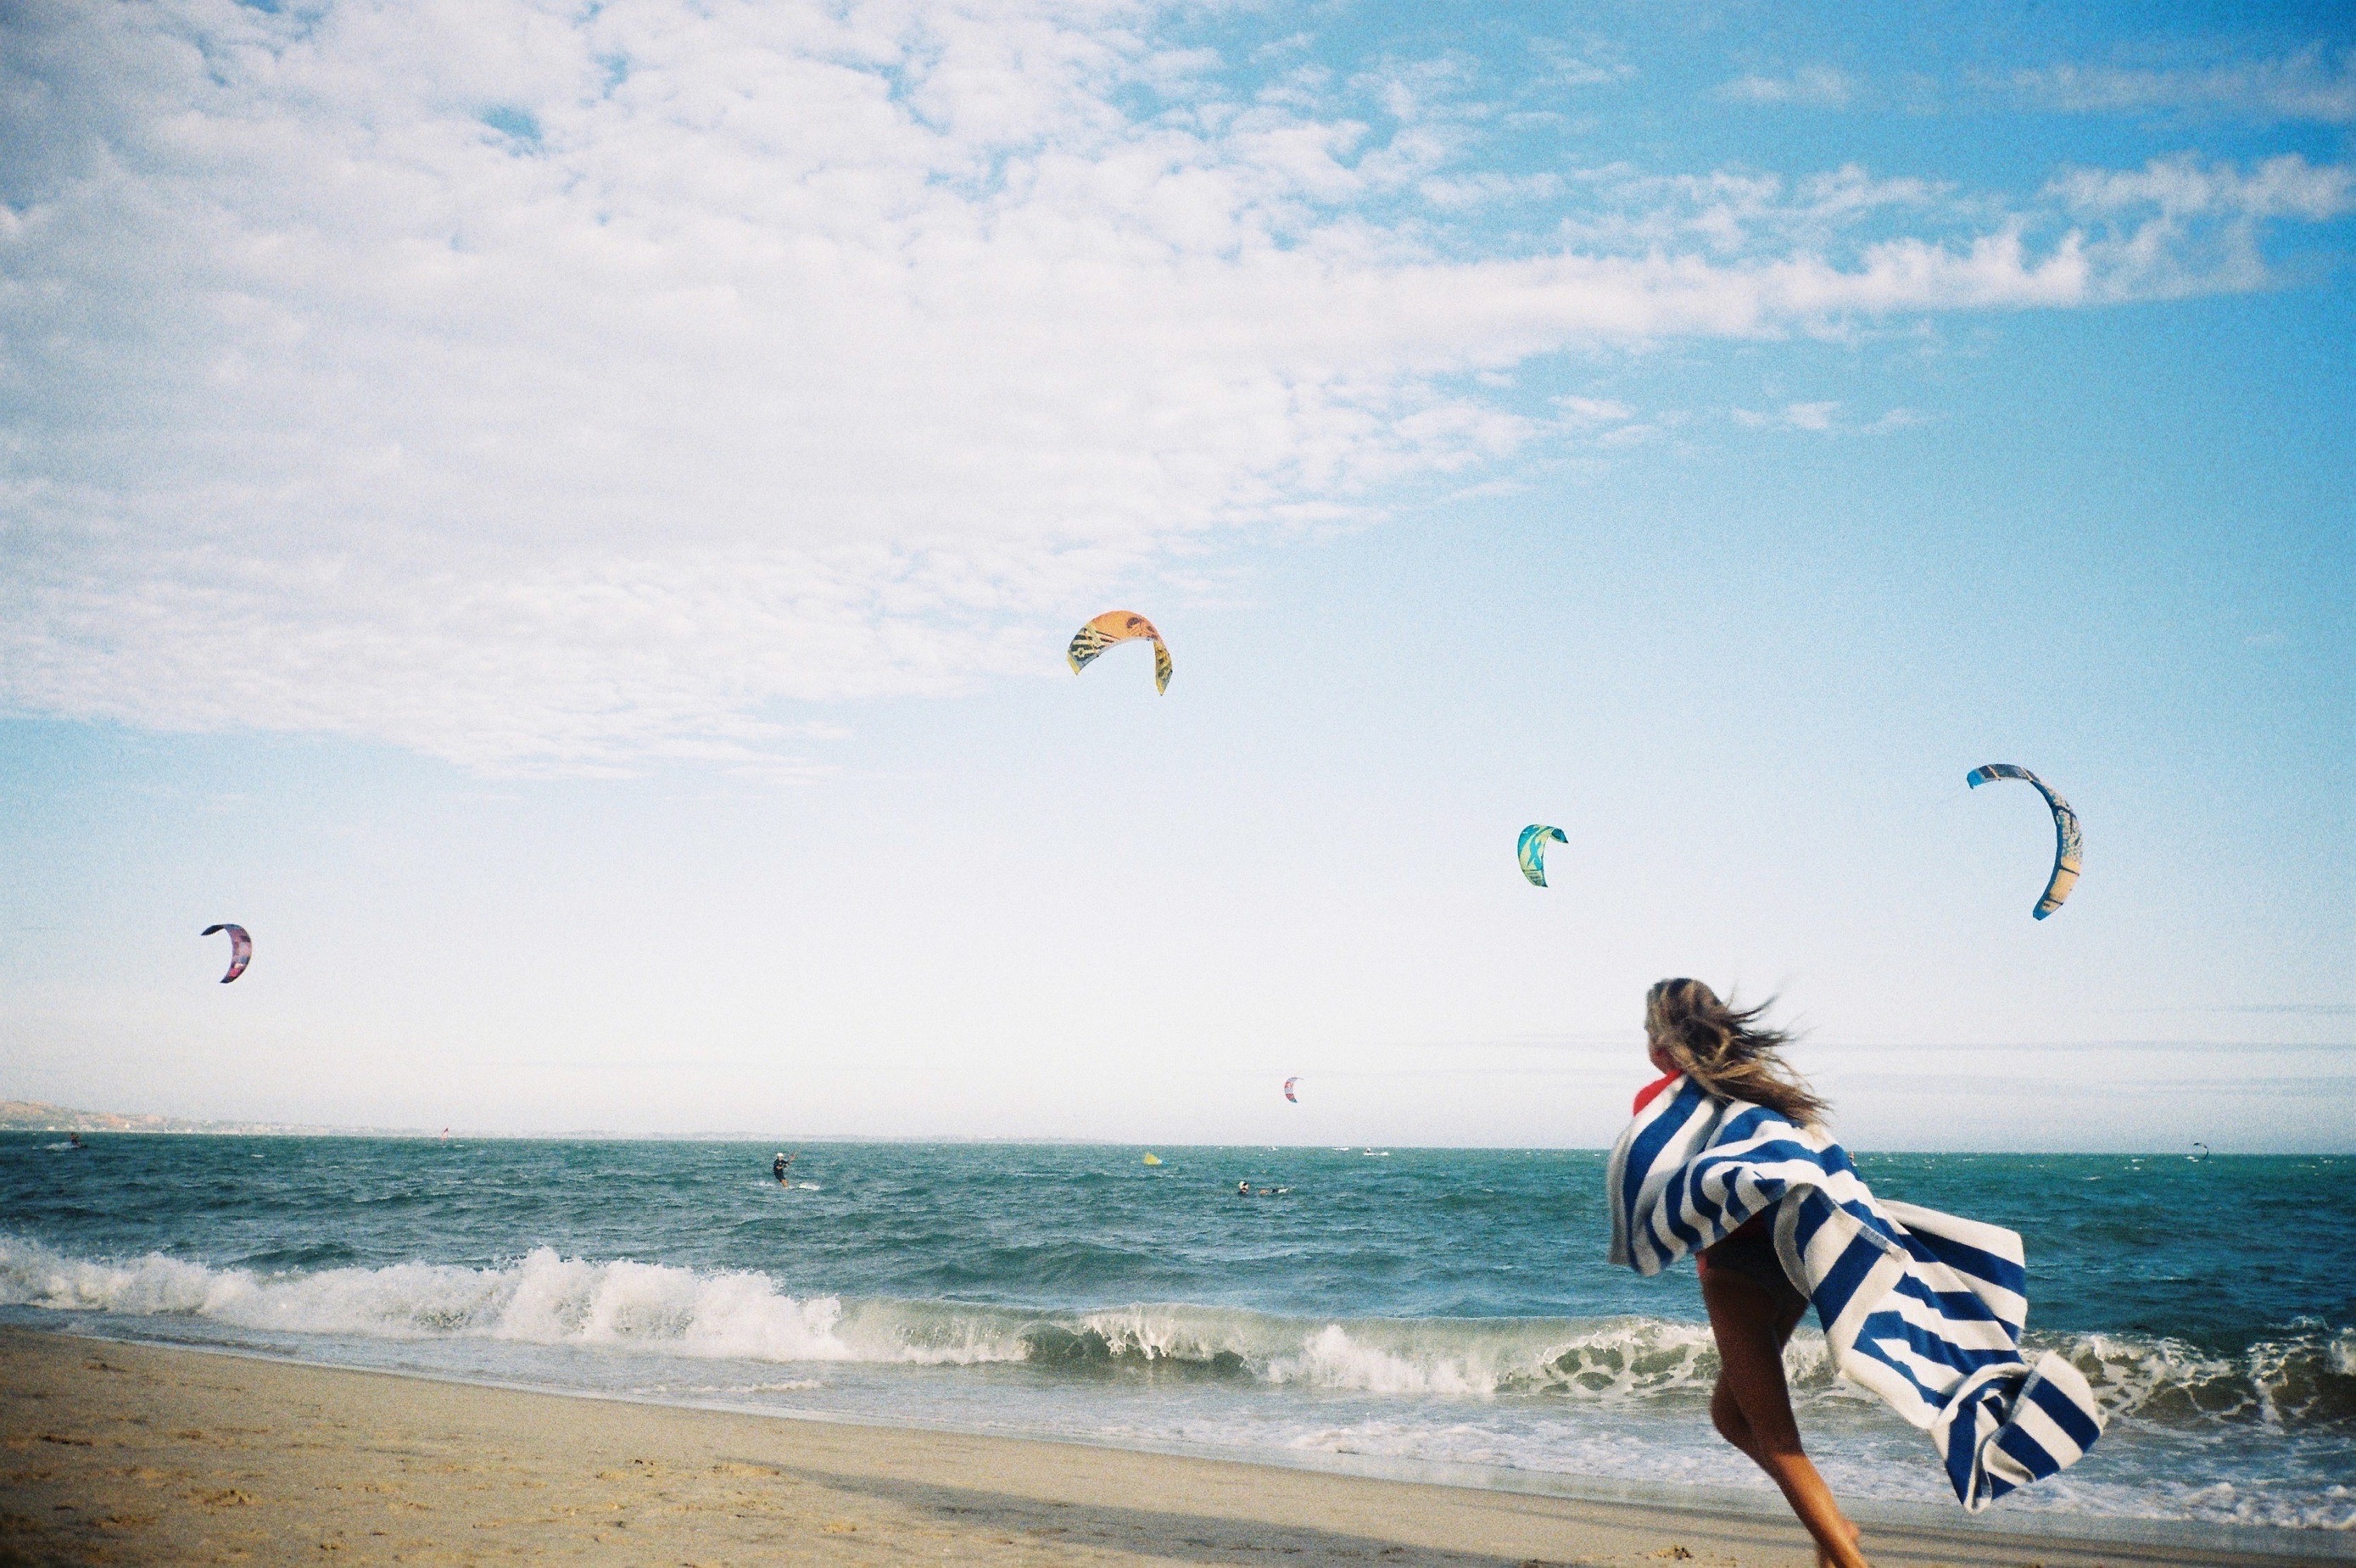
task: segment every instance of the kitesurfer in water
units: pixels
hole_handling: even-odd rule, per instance
[[[1237,1181],[1237,1195],[1241,1196],[1252,1196],[1252,1189],[1248,1179]]]
[[[1772,1211],[1754,1217],[1697,1255],[1702,1294],[1719,1350],[1720,1369],[1709,1408],[1717,1431],[1769,1474],[1814,1539],[1820,1568],[1869,1568],[1857,1545],[1860,1531],[1840,1511],[1831,1491],[1804,1449],[1793,1413],[1782,1350],[1811,1303],[1789,1280],[1777,1257]],[[1828,1106],[1777,1053],[1791,1036],[1762,1023],[1765,1008],[1732,1008],[1700,981],[1680,978],[1657,982],[1647,994],[1645,1021],[1649,1061],[1662,1076],[1635,1095],[1636,1114],[1682,1075],[1713,1096],[1763,1105],[1797,1125],[1819,1125]]]
[[[795,1157],[780,1150],[776,1155],[773,1166],[773,1174],[776,1180],[781,1185],[787,1184],[788,1179],[787,1174]]]

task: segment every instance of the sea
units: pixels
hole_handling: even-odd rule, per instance
[[[0,1323],[520,1386],[809,1417],[1021,1435],[1532,1489],[1765,1501],[1765,1481],[1711,1433],[1706,1410],[1716,1362],[1690,1264],[1650,1281],[1610,1265],[1601,1151],[857,1143],[798,1145],[787,1186],[771,1179],[772,1144],[241,1136],[0,1134]],[[2254,1527],[2312,1551],[2356,1548],[2356,1161],[2350,1157],[1862,1154],[1858,1163],[1877,1193],[2017,1229],[2028,1247],[2030,1348],[2062,1351],[2087,1375],[2109,1414],[2104,1439],[2073,1470],[2001,1501],[1989,1514],[2017,1528]],[[1787,1357],[1804,1436],[1838,1494],[1866,1516],[1963,1520],[1926,1438],[1833,1373],[1812,1325]]]

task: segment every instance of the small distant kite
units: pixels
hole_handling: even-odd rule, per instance
[[[1148,1152],[1143,1157],[1142,1163],[1149,1167],[1158,1167],[1163,1163],[1157,1155]]]
[[[1523,874],[1534,885],[1543,889],[1547,886],[1544,870],[1544,854],[1547,841],[1568,844],[1567,836],[1557,827],[1534,824],[1522,830],[1517,845],[1517,856]]]
[[[2082,872],[2083,840],[2078,818],[2067,802],[2029,770],[2012,764],[1986,764],[1967,773],[1967,786],[1974,787],[2000,779],[2017,779],[2029,784],[2039,791],[2050,807],[2056,828],[2057,848],[2048,884],[2034,909],[2034,918],[2042,921],[2059,909],[2072,891]]]
[[[2205,1143],[2195,1141],[2191,1147],[2199,1153],[2187,1157],[2190,1161],[2195,1163],[2204,1162],[2209,1157],[2211,1152]]]
[[[1144,616],[1123,611],[1113,611],[1098,615],[1081,627],[1071,641],[1066,657],[1076,674],[1115,643],[1142,638],[1151,639],[1153,647],[1157,691],[1165,693],[1174,667],[1167,647],[1154,625]]]
[[[1295,1088],[1300,1080],[1298,1076],[1286,1079],[1283,1085],[1283,1094],[1288,1103],[1299,1104]]]
[[[251,938],[245,929],[234,923],[220,923],[206,927],[199,934],[207,936],[226,931],[231,942],[231,962],[220,983],[227,984],[235,980],[244,972],[251,961],[252,949]]]

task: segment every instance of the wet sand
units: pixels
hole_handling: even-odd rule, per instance
[[[691,1564],[840,1563],[1415,1565],[1419,1568],[1528,1568],[1557,1564],[1806,1566],[1815,1557],[1790,1519],[1566,1499],[1013,1439],[800,1421],[538,1393],[0,1329],[0,1563],[471,1563],[569,1561]],[[1886,1528],[1869,1530],[1869,1551],[1884,1568],[2002,1563],[2060,1568],[2285,1561],[2234,1552]]]

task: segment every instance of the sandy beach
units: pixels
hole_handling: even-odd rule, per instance
[[[1792,1521],[1391,1481],[1041,1442],[810,1422],[562,1396],[18,1331],[0,1331],[0,1562],[109,1563],[312,1562],[462,1563],[560,1560],[705,1564],[800,1563],[1445,1564],[1451,1568],[1528,1568],[1546,1563],[1799,1565],[1813,1560]],[[2287,1561],[2261,1555],[1881,1528],[1868,1537],[1876,1563],[2085,1565]]]

